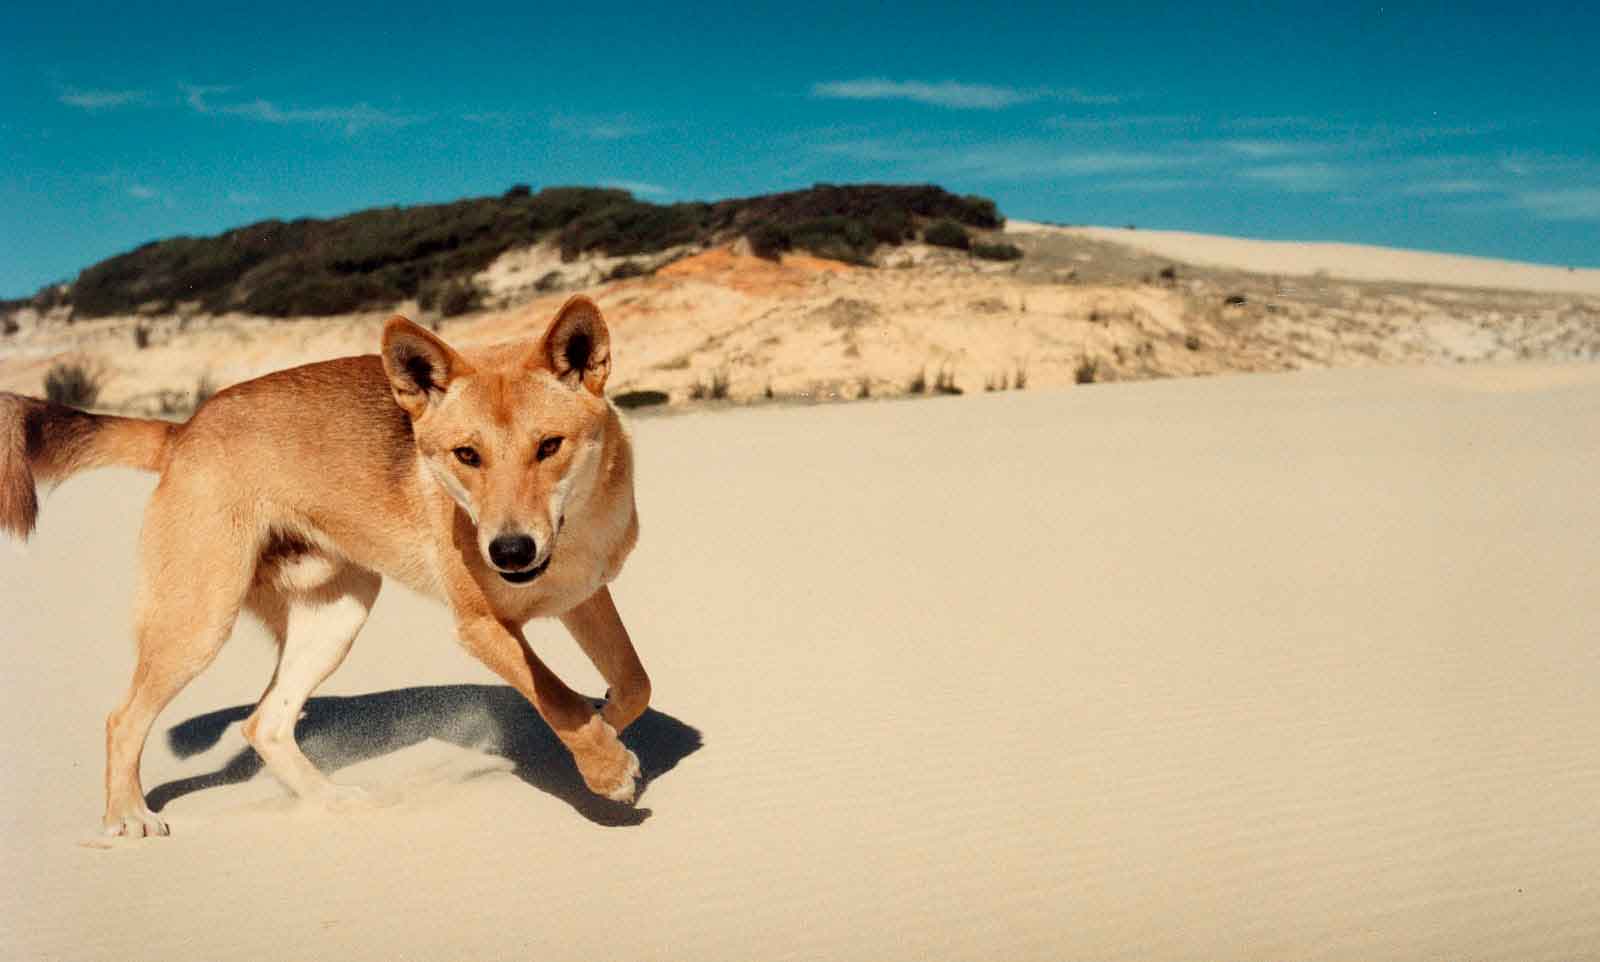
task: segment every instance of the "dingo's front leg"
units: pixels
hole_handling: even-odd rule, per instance
[[[591,707],[587,700],[562,682],[528,646],[519,629],[484,615],[462,620],[458,627],[461,641],[473,655],[522,693],[532,704],[571,753],[589,790],[616,801],[632,802],[640,771],[637,757],[620,743],[615,727]]]
[[[620,734],[645,711],[651,696],[650,682],[612,600],[608,587],[602,586],[590,598],[561,616],[563,622],[606,681],[610,690],[602,713],[605,720]]]

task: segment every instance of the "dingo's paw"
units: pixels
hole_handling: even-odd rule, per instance
[[[124,811],[108,813],[103,821],[103,834],[109,837],[136,838],[166,836],[170,834],[170,830],[166,822],[142,804]]]
[[[632,803],[636,797],[641,770],[637,756],[622,744],[614,728],[597,714],[580,729],[570,744],[574,758],[587,787],[596,794],[617,802]]]

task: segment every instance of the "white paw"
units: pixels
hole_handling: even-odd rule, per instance
[[[139,838],[165,836],[170,835],[170,830],[166,822],[141,805],[139,809],[119,815],[109,815],[103,823],[103,834],[109,837]]]
[[[639,762],[634,752],[627,750],[626,755],[627,759],[625,771],[621,780],[617,787],[605,793],[605,797],[617,802],[630,803],[634,801],[637,790],[637,783],[641,774]]]

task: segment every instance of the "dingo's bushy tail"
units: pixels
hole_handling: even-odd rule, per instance
[[[170,442],[179,426],[170,422],[99,415],[45,400],[0,392],[0,530],[25,540],[35,527],[38,508],[36,482],[57,482],[85,469],[108,466],[123,466],[159,472],[164,466]]]

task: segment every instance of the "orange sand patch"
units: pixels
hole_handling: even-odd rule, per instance
[[[807,286],[819,275],[843,275],[855,270],[850,265],[805,254],[786,254],[778,262],[735,252],[731,246],[724,246],[674,262],[657,272],[658,276],[669,278],[697,279],[730,287],[743,293],[760,296],[782,293]]]

